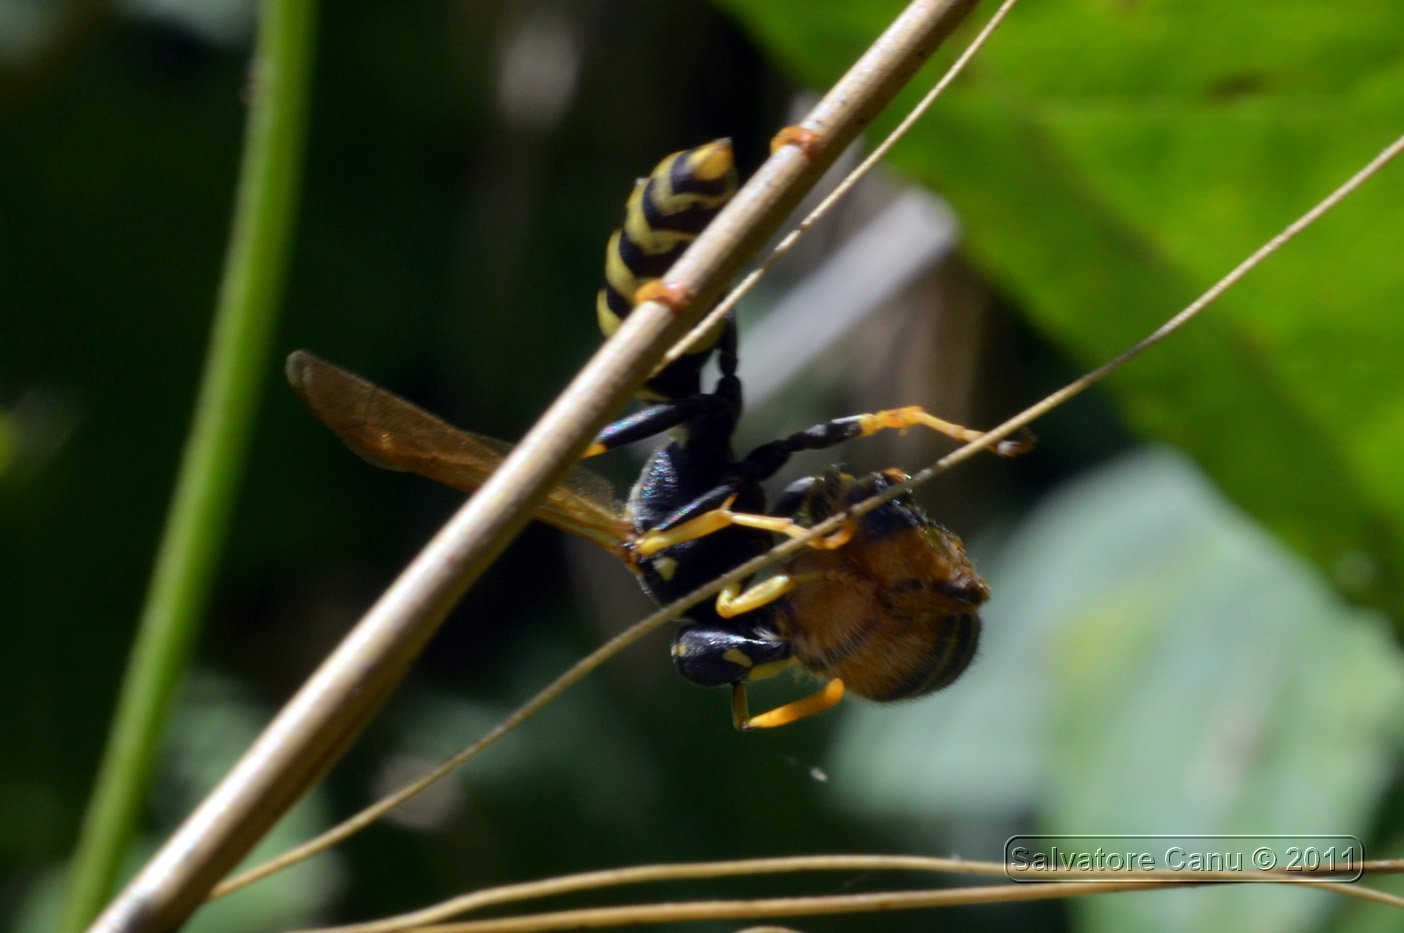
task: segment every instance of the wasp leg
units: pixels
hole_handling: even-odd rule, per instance
[[[960,426],[931,415],[917,405],[834,419],[755,448],[729,470],[729,482],[757,482],[773,476],[792,455],[801,451],[825,449],[852,439],[869,436],[883,430],[924,426],[962,441],[968,441],[984,436],[982,432]],[[1013,438],[1000,442],[995,451],[1006,456],[1021,454],[1033,447],[1033,434],[1025,429]]]
[[[910,427],[923,426],[965,443],[979,439],[985,432],[967,428],[932,415],[919,406],[907,406],[855,416],[860,428],[860,436],[868,436],[887,429],[905,430]],[[1032,448],[1034,442],[1032,433],[1023,428],[1018,435],[999,442],[994,448],[996,453],[1005,456],[1015,456],[1026,452]]]
[[[798,147],[805,156],[812,159],[827,141],[823,135],[806,127],[795,125],[791,125],[782,128],[771,140],[771,152],[775,153],[785,146],[790,145]]]
[[[676,426],[703,416],[714,410],[720,415],[727,413],[728,402],[714,394],[699,394],[657,403],[619,419],[605,427],[583,454],[583,458],[591,457],[630,443],[660,434]]]
[[[732,706],[733,725],[737,730],[744,731],[755,729],[780,727],[828,710],[838,704],[844,695],[844,685],[841,679],[831,679],[819,692],[755,716],[749,714],[746,686],[744,682],[733,683]]]
[[[693,684],[703,687],[728,686],[739,682],[767,679],[794,665],[789,644],[762,626],[733,623],[703,622],[686,624],[675,634],[671,650],[674,665],[682,676]]]
[[[728,507],[734,495],[720,507],[704,512],[671,527],[651,530],[639,535],[633,543],[634,552],[643,558],[670,547],[703,537],[728,527],[739,526],[769,531],[797,538],[806,536],[809,532],[808,528],[787,517],[734,512]],[[823,551],[842,547],[853,535],[854,529],[850,523],[846,523],[833,534],[811,540],[810,545]]]
[[[717,425],[728,437],[741,407],[741,389],[737,376],[736,330],[734,320],[728,316],[713,344],[686,354],[653,375],[642,391],[642,396],[662,400],[606,426],[581,456],[588,458],[629,443],[656,435],[683,424],[703,421]],[[698,374],[714,348],[717,352],[721,377],[712,393],[699,392],[697,386]]]
[[[680,283],[668,283],[658,279],[650,279],[642,283],[632,297],[634,307],[654,300],[664,305],[670,310],[678,312],[686,308],[695,297],[690,288]]]
[[[740,583],[729,584],[718,594],[715,604],[716,613],[725,620],[753,611],[771,603],[790,592],[802,583],[825,578],[822,572],[793,575],[775,574],[741,591]]]

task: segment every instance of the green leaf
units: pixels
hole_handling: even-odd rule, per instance
[[[1222,503],[1181,464],[1162,455],[1133,458],[1099,475],[1097,483],[1066,494],[1027,529],[1022,545],[1036,553],[1028,566],[1048,569],[1019,583],[1027,595],[1050,573],[1085,581],[1096,596],[1065,615],[1046,661],[1056,699],[1048,724],[1052,739],[1045,802],[1046,828],[1054,832],[1086,832],[1110,825],[1128,833],[1362,833],[1389,780],[1402,737],[1396,712],[1404,698],[1404,667],[1379,615],[1347,608],[1304,566]],[[1250,886],[1177,893],[1153,900],[1093,898],[1081,906],[1093,929],[1312,929],[1334,902],[1316,892]]]
[[[1396,4],[1321,5],[1297,0],[1233,3],[1147,1],[1023,4],[895,156],[894,164],[945,194],[962,214],[970,253],[1025,310],[1036,327],[1084,367],[1101,363],[1146,334],[1367,161],[1404,129],[1403,7]],[[1404,346],[1404,267],[1398,247],[1404,240],[1404,166],[1395,165],[1252,276],[1189,328],[1115,376],[1107,386],[1136,430],[1187,450],[1238,503],[1328,574],[1347,596],[1403,616],[1404,471],[1404,382],[1396,377]],[[803,17],[767,0],[728,0],[726,5],[799,81],[821,88],[882,28],[896,4],[808,3]]]

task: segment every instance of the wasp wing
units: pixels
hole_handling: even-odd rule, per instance
[[[302,350],[289,355],[285,368],[288,381],[314,414],[356,453],[378,467],[415,473],[466,492],[475,491],[495,470],[512,447],[506,443],[465,432],[371,382]],[[622,556],[621,543],[631,534],[631,527],[615,506],[613,490],[605,479],[577,466],[550,492],[534,517],[564,530],[579,534]]]

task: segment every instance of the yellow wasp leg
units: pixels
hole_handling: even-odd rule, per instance
[[[715,604],[716,611],[719,616],[727,619],[756,610],[780,598],[802,583],[823,578],[824,574],[820,572],[794,575],[776,574],[741,591],[739,583],[732,583],[723,588],[718,595]]]
[[[834,678],[818,692],[753,717],[749,715],[745,683],[733,684],[732,707],[733,726],[740,731],[755,729],[780,727],[828,710],[838,704],[844,695],[844,685],[840,679]]]
[[[651,279],[641,284],[633,296],[633,302],[636,307],[650,301],[659,302],[675,312],[683,310],[691,303],[695,296],[689,287],[681,283],[668,283],[658,279]]]
[[[740,526],[770,531],[798,538],[808,534],[809,529],[791,519],[783,517],[731,512],[728,501],[724,506],[700,514],[671,528],[660,531],[647,531],[634,541],[635,552],[641,556],[649,556],[669,547],[697,539],[731,526]],[[845,523],[839,530],[830,535],[811,540],[809,544],[814,548],[827,550],[842,547],[853,535],[854,529],[850,523]]]
[[[774,532],[787,535],[793,538],[801,538],[807,535],[811,529],[787,517],[760,515],[745,513],[731,513],[723,507],[720,511],[726,511],[730,518],[730,524]],[[831,550],[841,547],[851,539],[855,529],[853,522],[846,522],[832,534],[814,539],[808,542],[811,547],[824,550]]]
[[[818,152],[826,141],[822,134],[802,126],[791,125],[783,128],[774,136],[771,142],[771,152],[774,153],[788,145],[797,146],[807,158],[813,158]]]
[[[985,433],[965,427],[932,415],[919,406],[906,406],[856,416],[859,422],[862,436],[868,436],[887,429],[904,429],[917,426],[923,426],[965,443],[978,439]],[[997,453],[1006,456],[1014,456],[1027,452],[1033,445],[1033,435],[1025,429],[1015,436],[999,442],[994,448]]]

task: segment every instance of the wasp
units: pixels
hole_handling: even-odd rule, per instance
[[[990,588],[972,567],[957,536],[932,520],[904,494],[822,536],[766,577],[731,583],[712,602],[695,605],[673,638],[671,656],[682,677],[702,687],[731,686],[733,725],[742,730],[780,726],[832,707],[848,692],[881,702],[912,698],[945,687],[963,672],[974,657],[981,626],[978,611]],[[964,441],[979,435],[912,406],[833,419],[735,456],[731,444],[743,407],[735,324],[728,316],[693,348],[653,376],[640,393],[647,406],[605,427],[586,456],[666,433],[670,439],[650,457],[621,509],[607,481],[578,466],[550,493],[534,517],[605,546],[635,573],[647,594],[660,605],[674,601],[772,548],[779,535],[804,536],[809,528],[908,478],[898,469],[855,478],[836,467],[789,484],[768,509],[763,485],[798,451],[822,449],[883,430],[925,426]],[[287,359],[287,378],[312,411],[357,453],[377,466],[413,472],[467,492],[479,487],[505,457],[510,445],[459,429],[378,386],[301,350]],[[608,241],[605,284],[596,302],[600,328],[608,336],[731,196],[736,184],[729,141],[722,140],[669,156],[637,184],[626,206],[625,223]],[[827,681],[819,691],[758,715],[749,714],[746,685],[797,666]],[[715,354],[719,376],[710,391],[701,390],[702,367]],[[1022,453],[1029,441],[1021,439],[998,448],[1004,454]]]

